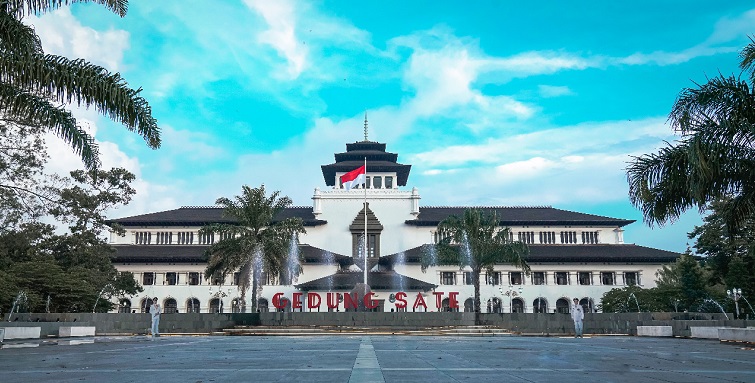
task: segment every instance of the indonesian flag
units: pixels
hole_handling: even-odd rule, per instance
[[[365,183],[365,166],[361,166],[356,169],[346,173],[340,177],[341,182],[344,188],[348,190],[357,186]]]

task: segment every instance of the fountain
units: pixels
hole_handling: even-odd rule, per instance
[[[286,285],[293,285],[297,280],[300,269],[299,248],[298,237],[296,233],[292,233],[291,238],[289,245],[289,249],[286,261],[286,267],[285,276],[287,280],[285,282]]]
[[[461,265],[464,266],[472,266],[472,254],[467,233],[464,230],[463,235],[462,248],[462,252],[464,256],[464,262],[466,262]]]
[[[743,296],[740,297],[743,299],[744,299],[754,316],[755,316],[755,310],[753,310],[753,308],[750,304],[748,300]]]
[[[728,321],[730,319],[724,309],[720,303],[711,298],[708,298],[704,300],[704,303],[712,303],[716,305],[725,316]],[[700,305],[700,307],[698,309],[700,312],[703,305]]]
[[[261,247],[257,246],[254,251],[253,256],[252,267],[252,271],[254,280],[255,288],[253,292],[253,307],[256,309],[258,306],[258,302],[257,302],[262,291],[262,287],[264,286],[262,279],[264,268],[264,264],[263,253]],[[242,302],[242,312],[245,312],[245,306],[246,302]]]
[[[8,321],[9,323],[11,321],[11,317],[15,309],[18,314],[18,310],[19,310],[21,305],[25,304],[27,301],[27,296],[25,292],[24,291],[20,291],[14,301],[8,316]]]
[[[96,307],[98,302],[102,296],[106,289],[111,289],[114,287],[110,284],[106,284],[101,290],[98,295],[93,307],[92,312],[93,313],[95,313]]]
[[[396,269],[395,266],[397,265],[402,266],[406,264],[406,256],[404,252],[403,251],[398,253],[395,260],[393,269],[395,273]],[[396,271],[395,275],[398,280],[398,291],[406,292],[406,286],[404,286],[405,278],[401,278],[403,277],[397,272]]]
[[[639,304],[637,299],[634,293],[630,293],[627,299],[627,305],[629,304],[630,298],[633,298],[635,301],[637,308],[638,312],[641,312]]]

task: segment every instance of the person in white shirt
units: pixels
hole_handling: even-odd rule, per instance
[[[154,296],[152,305],[150,307],[150,312],[152,320],[152,326],[151,328],[152,338],[153,341],[155,337],[159,337],[159,322],[160,318],[161,306],[158,302],[158,298]]]
[[[571,308],[571,316],[574,322],[575,330],[575,338],[580,337],[578,338],[583,338],[583,327],[584,311],[583,307],[579,303],[578,297],[573,299],[573,304]]]

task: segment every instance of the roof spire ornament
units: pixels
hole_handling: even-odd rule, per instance
[[[368,139],[368,127],[367,112],[365,111],[364,130],[364,141],[366,142],[370,141]]]

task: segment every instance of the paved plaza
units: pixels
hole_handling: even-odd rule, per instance
[[[0,351],[0,382],[202,382],[558,382],[755,382],[755,349],[711,340],[607,336],[578,339],[571,338],[514,336],[506,337],[375,336],[234,337],[164,337],[151,341],[143,336],[64,340],[35,343],[7,342]]]

